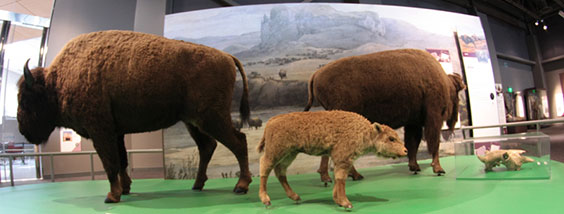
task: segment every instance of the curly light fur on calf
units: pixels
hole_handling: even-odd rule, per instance
[[[439,150],[440,132],[444,120],[452,131],[458,119],[458,92],[466,88],[459,74],[451,75],[446,75],[441,66],[432,55],[422,50],[410,49],[400,49],[344,58],[337,60],[326,65],[314,73],[310,79],[308,90],[309,94],[308,103],[304,111],[309,111],[315,98],[326,110],[342,110],[355,112],[364,116],[372,122],[377,122],[388,125],[395,129],[403,126],[405,130],[405,141],[408,152],[410,170],[416,172],[421,170],[416,160],[416,156],[423,132],[428,146],[428,150],[433,156],[432,165],[434,173],[445,173],[439,162]],[[331,182],[327,170],[328,157],[323,157],[319,170],[323,182]],[[355,180],[363,179],[352,167],[351,174]]]
[[[124,141],[124,134],[152,131],[168,127],[180,121],[184,122],[197,145],[200,153],[199,170],[193,189],[201,190],[207,178],[206,169],[215,148],[217,139],[236,155],[240,167],[241,175],[234,192],[246,192],[251,179],[248,168],[247,145],[245,135],[234,129],[231,124],[230,109],[237,68],[242,76],[243,88],[240,110],[242,120],[247,121],[250,113],[248,103],[248,88],[246,76],[239,60],[229,54],[209,47],[148,34],[123,31],[104,31],[81,35],[68,42],[48,68],[39,67],[30,71],[26,64],[23,78],[19,81],[18,108],[18,119],[20,132],[31,142],[37,144],[45,142],[55,127],[69,127],[84,137],[92,139],[94,147],[101,159],[112,189],[107,195],[106,202],[119,202],[121,194],[129,194],[131,180],[125,170],[128,164]]]
[[[263,137],[256,150],[264,153],[260,160],[260,175],[261,179],[259,195],[265,205],[270,206],[270,199],[266,191],[266,185],[269,174],[273,168],[276,175],[285,190],[288,197],[296,201],[302,200],[288,185],[286,177],[286,169],[300,152],[312,155],[330,155],[335,164],[335,178],[336,182],[333,192],[333,199],[338,205],[348,208],[353,208],[345,193],[345,182],[347,174],[355,159],[364,154],[372,152],[385,157],[397,157],[407,155],[407,150],[395,131],[387,126],[376,123],[372,124],[365,118],[355,113],[342,111],[324,111],[320,112],[298,112],[280,115],[271,118],[266,124]]]

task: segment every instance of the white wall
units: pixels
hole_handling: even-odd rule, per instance
[[[564,113],[564,100],[560,78],[560,74],[564,73],[564,68],[555,71],[545,72],[545,74],[547,85],[547,94],[549,101],[549,106],[550,118],[556,118],[562,116]]]
[[[49,65],[56,55],[69,40],[81,34],[95,31],[115,29],[128,30],[133,30],[136,5],[136,0],[122,0],[118,1],[112,0],[56,0],[54,5],[48,41],[48,50],[46,56],[46,65]]]
[[[164,24],[164,20],[166,7],[166,0],[137,0],[136,10],[135,12],[134,31],[148,33],[158,35],[163,35]]]

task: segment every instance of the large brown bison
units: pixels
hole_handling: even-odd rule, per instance
[[[240,178],[233,191],[246,194],[251,178],[248,165],[247,143],[245,135],[234,129],[231,123],[230,108],[237,69],[241,74],[244,86],[240,109],[242,120],[247,121],[250,113],[248,103],[248,88],[246,76],[240,62],[234,57],[224,52],[205,46],[146,34],[124,31],[105,31],[81,35],[70,41],[56,57],[50,66],[45,68],[39,67],[30,71],[26,63],[24,70],[24,77],[19,81],[18,108],[19,131],[32,143],[39,144],[46,141],[55,127],[70,127],[82,136],[93,140],[93,145],[101,159],[111,187],[105,202],[119,202],[121,194],[129,194],[131,181],[125,170],[128,164],[124,142],[124,134],[145,132],[168,127],[179,121],[184,122],[197,145],[200,153],[199,171],[192,189],[201,190],[207,178],[206,174],[207,166],[216,147],[217,139],[235,154],[240,166]]]
[[[405,130],[404,139],[408,153],[410,170],[416,172],[421,170],[416,160],[416,156],[423,132],[428,146],[428,150],[433,156],[432,165],[434,173],[445,173],[439,162],[439,150],[440,132],[444,120],[452,131],[458,119],[458,92],[466,88],[459,75],[446,75],[440,64],[426,51],[411,49],[401,49],[343,58],[330,63],[316,71],[312,76],[309,83],[309,98],[305,111],[309,110],[315,98],[327,110],[339,109],[359,113],[371,121],[385,124],[395,129],[403,126]],[[327,173],[327,167],[328,157],[323,157],[319,172],[325,182],[332,181]],[[363,178],[353,167],[350,175],[356,180]]]

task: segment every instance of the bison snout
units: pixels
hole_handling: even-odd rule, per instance
[[[409,151],[405,148],[403,148],[402,153],[401,151],[400,156],[406,156],[408,152]]]

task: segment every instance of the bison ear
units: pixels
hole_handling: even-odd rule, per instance
[[[30,60],[31,59],[28,59],[25,64],[24,67],[24,76],[25,82],[28,87],[31,87],[35,81],[29,69],[28,64]]]
[[[382,131],[382,129],[380,124],[375,122],[374,124],[373,122],[373,127],[374,127],[377,133],[383,132]]]

